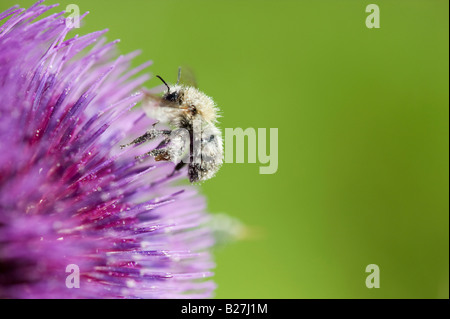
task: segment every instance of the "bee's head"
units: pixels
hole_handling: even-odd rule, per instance
[[[171,91],[166,92],[163,96],[163,99],[168,102],[180,104],[181,106],[183,93],[181,89],[182,88],[177,87],[172,87]]]
[[[181,89],[178,85],[171,87],[167,84],[161,76],[157,75],[156,77],[157,77],[164,83],[167,88],[167,92],[163,95],[162,99],[168,102],[176,103],[180,104],[181,93]]]
[[[214,102],[212,99],[194,87],[179,85],[180,75],[180,70],[179,68],[178,80],[175,86],[169,86],[158,74],[157,76],[165,85],[167,88],[167,92],[163,95],[162,99],[170,105],[176,104],[182,112],[184,117],[191,119],[197,116],[202,116],[203,119],[210,122],[215,122],[217,117],[216,108]]]

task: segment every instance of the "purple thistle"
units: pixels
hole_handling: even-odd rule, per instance
[[[142,98],[142,94],[134,92],[148,79],[148,75],[134,76],[148,66],[150,62],[130,71],[129,64],[136,53],[115,58],[115,42],[106,43],[102,31],[66,39],[68,31],[62,11],[36,21],[39,16],[55,6],[41,6],[41,1],[26,10],[14,7],[0,14],[0,115],[0,298],[210,298],[215,287],[210,270],[214,265],[209,251],[214,242],[209,229],[205,224],[210,216],[204,212],[205,201],[192,186],[175,187],[170,182],[186,174],[168,177],[173,169],[173,163],[135,160],[135,156],[155,147],[159,141],[121,150],[119,145],[144,133],[155,121],[150,119],[140,110],[131,110]],[[80,288],[68,288],[66,267],[74,263],[80,269]]]

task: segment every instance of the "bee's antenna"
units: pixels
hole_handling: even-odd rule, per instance
[[[155,76],[160,79],[166,86],[168,90],[169,95],[170,93],[170,88],[168,84],[163,80],[163,78],[158,75]]]
[[[179,84],[181,76],[181,67],[179,67],[178,70],[178,76],[176,84],[177,86]]]

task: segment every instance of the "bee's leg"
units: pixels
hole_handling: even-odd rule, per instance
[[[188,164],[187,159],[190,157],[188,156],[186,157],[180,162],[176,165],[174,169],[170,175],[167,176],[170,177],[171,177],[185,166]]]
[[[141,160],[146,157],[149,156],[150,156],[154,157],[155,161],[171,161],[172,156],[167,148],[156,148],[144,154],[137,156],[136,155],[136,159],[140,159]]]
[[[140,144],[147,141],[152,140],[160,136],[165,136],[166,138],[171,135],[171,131],[169,130],[163,130],[151,129],[146,132],[146,133],[127,144],[119,146],[122,148],[120,149],[122,149],[129,146],[137,144]]]

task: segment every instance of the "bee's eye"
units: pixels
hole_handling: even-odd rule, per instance
[[[178,99],[178,92],[171,92],[173,93],[166,94],[164,97],[165,100],[172,102],[176,102]]]

